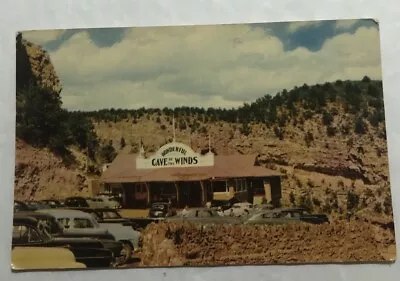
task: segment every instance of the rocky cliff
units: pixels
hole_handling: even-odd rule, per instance
[[[66,164],[65,160],[55,154],[45,147],[35,147],[18,138],[16,138],[15,188],[14,191],[15,199],[24,200],[54,198],[60,198],[68,196],[88,193],[88,181],[83,172],[82,155],[78,150],[73,151],[73,155],[75,159],[74,164]],[[48,94],[58,96],[62,88],[61,82],[51,62],[50,57],[44,49],[25,40],[18,34],[16,42],[17,91],[24,88],[27,89],[32,85],[42,88],[46,88]]]

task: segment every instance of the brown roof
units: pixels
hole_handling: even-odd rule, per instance
[[[149,182],[182,181],[190,181],[203,180],[215,178],[255,177],[280,176],[278,172],[259,166],[255,166],[257,155],[216,155],[214,158],[214,166],[210,167],[174,167],[155,169],[150,169],[136,170],[136,154],[119,154],[108,168],[102,175],[100,180],[107,183]]]

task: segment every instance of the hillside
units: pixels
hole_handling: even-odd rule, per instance
[[[347,199],[355,194],[356,202],[349,208],[354,210],[363,209],[362,213],[380,215],[384,210],[391,217],[391,202],[386,138],[383,107],[382,85],[380,81],[371,81],[367,76],[361,81],[338,81],[322,85],[304,86],[289,91],[285,90],[274,97],[267,95],[253,103],[234,110],[185,108],[170,109],[104,110],[96,112],[82,113],[93,120],[96,133],[103,144],[112,143],[115,149],[121,153],[136,152],[141,139],[147,152],[152,152],[172,138],[172,115],[175,119],[177,140],[191,145],[197,152],[207,148],[209,135],[213,147],[218,154],[243,153],[258,153],[261,165],[278,170],[286,175],[283,182],[284,204],[306,205],[315,209],[345,215]]]
[[[65,114],[61,107],[61,101],[60,94],[62,87],[60,80],[50,60],[49,56],[42,48],[23,39],[19,33],[16,39],[16,55],[17,71],[16,75],[17,85],[17,109],[15,181],[14,192],[15,199],[22,200],[53,198],[60,198],[75,194],[88,194],[89,183],[88,178],[84,173],[85,168],[85,157],[79,148],[72,146],[67,151],[62,143],[73,144],[60,133],[65,131],[65,126],[61,121]]]
[[[246,153],[259,153],[259,164],[279,171],[285,175],[283,181],[283,204],[301,206],[328,213],[338,217],[344,217],[347,211],[379,217],[391,220],[391,204],[382,83],[365,77],[360,81],[342,81],[313,85],[304,85],[262,97],[237,109],[199,108],[188,107],[156,109],[139,108],[135,110],[105,109],[94,112],[69,112],[63,108],[61,96],[62,86],[48,55],[44,50],[17,36],[17,131],[15,195],[17,199],[37,199],[89,194],[89,180],[99,176],[103,164],[112,161],[117,153],[132,153],[138,151],[139,142],[143,141],[146,152],[151,152],[172,139],[172,125],[174,116],[177,140],[188,144],[200,152],[208,147],[208,137],[217,154]]]

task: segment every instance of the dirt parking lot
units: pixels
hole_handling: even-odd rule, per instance
[[[391,230],[382,228],[365,222],[353,221],[340,221],[331,224],[317,225],[304,224],[271,226],[229,225],[202,226],[189,223],[161,223],[149,225],[143,233],[143,249],[140,256],[141,260],[139,266],[180,266],[185,265],[194,266],[209,265],[268,264],[300,263],[353,262],[379,262],[390,261],[395,257],[394,234]]]

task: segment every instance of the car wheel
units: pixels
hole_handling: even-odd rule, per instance
[[[122,248],[123,256],[121,260],[122,265],[123,264],[127,263],[131,260],[133,252],[133,247],[130,242],[126,241],[120,241],[122,244]]]

